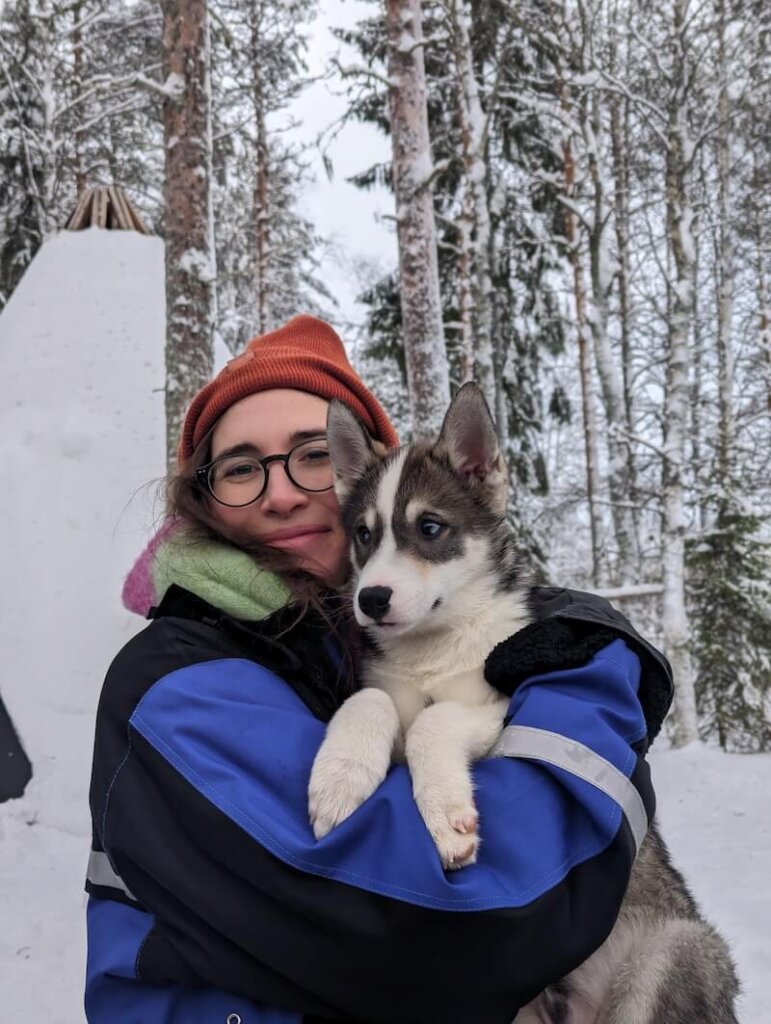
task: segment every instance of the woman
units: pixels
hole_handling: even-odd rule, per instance
[[[152,623],[123,649],[109,671],[98,710],[92,785],[93,849],[89,866],[89,954],[86,1006],[89,1022],[272,1024],[318,1020],[424,1021],[503,1024],[545,986],[568,972],[599,946],[613,925],[653,798],[642,754],[660,725],[672,693],[667,664],[605,602],[564,591],[540,589],[535,599],[537,622],[496,650],[486,666],[489,682],[512,695],[510,721],[527,727],[548,720],[553,753],[487,760],[476,767],[477,796],[485,833],[478,865],[446,875],[411,798],[407,769],[396,766],[376,793],[353,816],[317,843],[308,822],[306,784],[326,723],[353,687],[349,640],[338,594],[348,572],[347,551],[324,441],[327,402],[336,397],[347,403],[384,447],[397,445],[396,435],[382,409],[348,364],[341,341],[331,328],[313,317],[297,317],[279,330],[255,340],[195,397],[184,421],[177,472],[168,482],[170,520],[128,579],[125,597],[134,608],[153,603]],[[620,782],[612,795],[599,779],[609,772]]]

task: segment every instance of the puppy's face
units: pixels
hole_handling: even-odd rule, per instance
[[[480,393],[469,393],[466,387],[459,392],[448,413],[441,435],[434,445],[416,445],[391,452],[379,451],[347,407],[334,402],[330,408],[327,433],[346,533],[349,537],[355,577],[354,610],[357,622],[383,642],[408,633],[425,632],[449,626],[455,617],[470,614],[465,592],[471,582],[494,573],[495,555],[506,498],[506,481],[491,419]]]

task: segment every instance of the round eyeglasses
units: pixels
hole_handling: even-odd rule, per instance
[[[333,487],[333,471],[325,436],[321,436],[300,443],[285,454],[276,454],[261,458],[252,455],[230,454],[219,457],[196,471],[197,480],[211,495],[219,503],[229,507],[242,507],[257,501],[264,493],[268,485],[270,464],[277,462],[282,463],[287,476],[293,485],[301,490],[311,492],[323,492]]]

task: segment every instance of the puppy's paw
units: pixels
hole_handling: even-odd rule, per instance
[[[400,727],[395,704],[385,692],[373,689],[364,689],[351,696],[337,712],[328,726],[326,736],[316,757],[311,773],[309,788],[309,812],[314,834],[320,839],[348,817],[369,798],[386,776],[391,762],[391,753]]]
[[[460,803],[434,806],[426,809],[421,808],[427,827],[435,843],[444,870],[456,870],[475,863],[480,842],[478,827],[478,813],[472,800]]]
[[[313,766],[309,787],[309,812],[312,828],[317,839],[321,839],[335,827],[346,819],[368,799],[384,779],[385,773],[381,766],[369,764],[356,760],[325,753],[322,748]]]

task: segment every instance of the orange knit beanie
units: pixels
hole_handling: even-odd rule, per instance
[[[398,446],[398,437],[385,412],[351,367],[340,338],[328,324],[312,316],[301,314],[273,332],[254,338],[240,355],[229,361],[216,377],[199,391],[191,403],[184,421],[178,452],[180,465],[185,462],[219,417],[234,403],[254,393],[275,388],[290,388],[308,392],[329,400],[338,398],[356,413],[373,436],[390,447]]]

